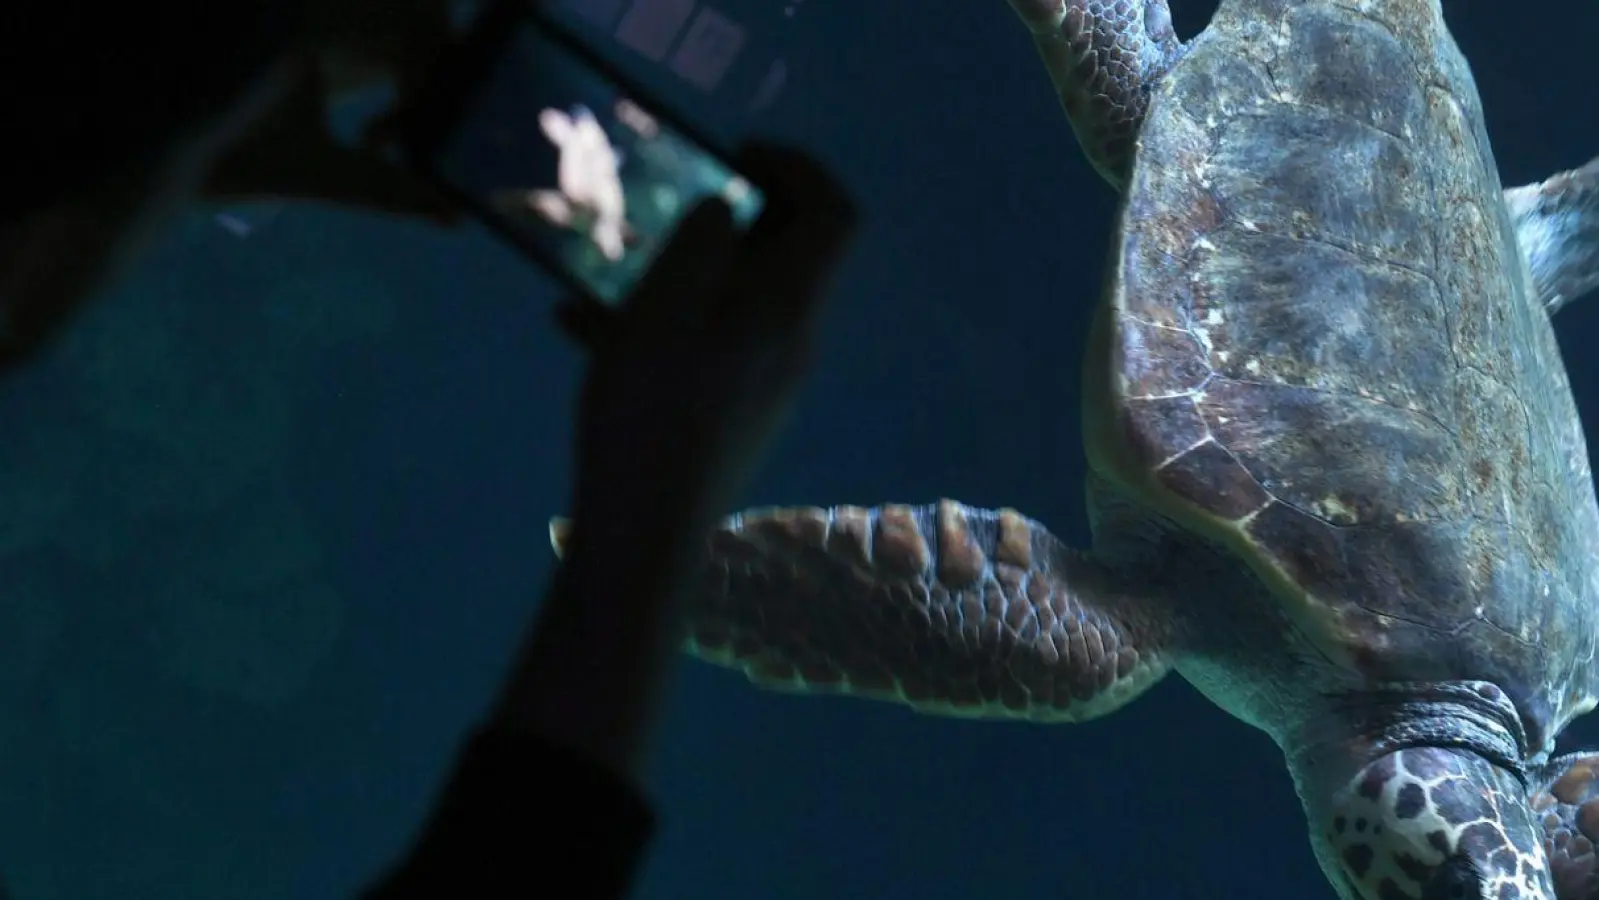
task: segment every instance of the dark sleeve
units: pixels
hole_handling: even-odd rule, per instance
[[[626,896],[654,826],[653,814],[636,788],[608,770],[568,750],[531,735],[486,728],[474,734],[459,757],[441,798],[437,801],[421,835],[406,857],[363,896],[368,900],[392,900],[396,898],[535,897],[565,900],[612,900]]]

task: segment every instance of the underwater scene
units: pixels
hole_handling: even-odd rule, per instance
[[[547,522],[571,505],[573,414],[585,358],[552,317],[575,283],[610,301],[625,295],[679,215],[699,197],[722,194],[747,222],[759,214],[760,192],[697,146],[699,131],[724,150],[753,135],[795,143],[823,158],[858,198],[865,221],[840,273],[801,400],[739,506],[963,502],[982,509],[1016,508],[1071,545],[1087,546],[1082,360],[1118,211],[1117,194],[1084,158],[1028,35],[1002,0],[919,5],[811,0],[558,0],[566,22],[696,130],[688,139],[612,95],[534,100],[547,114],[516,133],[541,160],[475,147],[457,162],[508,227],[567,268],[566,281],[539,268],[481,223],[445,229],[281,202],[209,208],[182,219],[32,367],[0,393],[0,847],[6,900],[312,900],[352,897],[402,854],[419,829],[466,734],[482,717],[555,568]],[[1137,900],[1334,897],[1307,839],[1304,813],[1277,746],[1173,676],[1106,717],[1071,725],[921,714],[896,704],[755,689],[741,673],[685,659],[646,787],[660,822],[634,895],[645,900]],[[1503,184],[1533,183],[1599,155],[1587,49],[1599,31],[1599,6],[1563,0],[1559,16],[1495,4],[1444,4],[1450,26],[1475,75]],[[559,138],[600,127],[627,214],[619,218],[536,194],[555,187]],[[1599,294],[1560,311],[1555,328],[1591,446],[1599,437]],[[1171,0],[1177,34],[1201,31],[1216,2]],[[1599,716],[1570,726],[1560,748],[1599,747]]]

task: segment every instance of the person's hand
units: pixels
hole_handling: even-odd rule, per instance
[[[287,76],[291,81],[278,99],[239,136],[229,141],[210,169],[202,185],[203,197],[223,203],[260,199],[311,200],[354,210],[425,219],[441,223],[452,222],[461,216],[457,204],[419,175],[385,157],[377,145],[350,146],[340,142],[330,130],[327,105],[336,92],[324,67],[312,59],[295,64]]]
[[[394,160],[403,124],[429,92],[439,63],[456,42],[447,0],[328,0],[308,6],[296,50],[284,61],[288,85],[244,133],[228,141],[202,187],[206,198],[221,201],[268,198],[315,201],[349,209],[449,223],[462,218],[460,206],[425,178]],[[385,83],[395,91],[390,109],[369,122],[354,145],[338,140],[329,127],[329,111],[347,98]]]
[[[707,201],[687,217],[639,287],[617,311],[587,299],[565,306],[564,326],[591,350],[591,366],[578,411],[578,448],[575,520],[552,522],[552,538],[570,528],[569,549],[492,716],[498,727],[532,732],[576,750],[629,779],[638,778],[681,642],[680,600],[702,556],[707,532],[727,507],[788,407],[809,360],[812,337],[829,278],[851,235],[857,216],[844,191],[819,165],[798,152],[761,147],[740,154],[740,167],[767,191],[766,210],[748,234],[740,236],[723,201]]]
[[[578,421],[577,526],[619,519],[693,531],[709,528],[732,502],[762,448],[787,411],[811,357],[812,339],[830,277],[853,233],[857,212],[842,187],[817,163],[797,151],[760,146],[740,154],[738,166],[767,191],[765,211],[746,236],[739,234],[723,201],[707,200],[687,217],[635,292],[615,311],[587,301],[565,306],[564,325],[591,349],[591,367],[582,395]]]

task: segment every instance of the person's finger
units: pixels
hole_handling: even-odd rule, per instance
[[[789,218],[802,211],[808,212],[811,217],[823,219],[843,227],[851,227],[858,217],[857,206],[845,187],[821,162],[811,155],[795,148],[759,141],[749,141],[740,147],[734,159],[739,171],[767,190],[770,200],[788,204],[791,208],[786,211]]]
[[[591,298],[579,297],[563,301],[556,306],[555,313],[557,325],[571,339],[583,347],[591,354],[603,353],[615,338],[619,327],[618,321],[620,317],[616,311]]]
[[[423,218],[440,223],[453,222],[461,216],[459,205],[423,178],[373,153],[344,146],[322,127],[273,131],[253,135],[228,150],[209,174],[202,191],[205,198],[222,202],[262,199],[306,200],[388,215]]]
[[[327,113],[328,79],[320,68],[311,65],[297,70],[284,94],[222,152],[202,185],[202,196],[217,201],[276,199],[317,201],[343,207],[400,216],[425,218],[443,224],[461,216],[458,205],[425,179],[406,168],[386,160],[378,151],[342,144],[329,129]]]
[[[624,302],[623,314],[630,322],[657,322],[678,319],[702,320],[713,307],[737,250],[738,238],[730,207],[720,199],[712,198],[700,203],[680,222],[672,236],[653,261],[649,269]]]
[[[729,292],[730,302],[738,295],[759,293],[760,304],[747,304],[751,313],[760,315],[771,328],[789,329],[813,314],[826,294],[824,286],[852,238],[859,219],[856,205],[844,188],[818,161],[796,150],[757,143],[744,146],[738,157],[739,166],[766,193],[766,206],[742,248],[738,277],[744,281],[743,290]]]
[[[404,168],[366,151],[341,149],[345,152],[337,158],[330,155],[323,176],[303,184],[303,196],[350,209],[411,218],[422,218],[440,224],[452,224],[462,217],[462,209],[455,201],[426,180]]]
[[[403,146],[405,136],[410,133],[412,117],[406,109],[394,109],[376,116],[365,124],[359,134],[358,145],[369,152],[384,153],[391,149]]]

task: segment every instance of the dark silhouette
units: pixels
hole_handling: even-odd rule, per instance
[[[709,529],[733,501],[807,367],[810,341],[831,269],[849,240],[855,217],[852,202],[816,163],[793,151],[756,147],[741,154],[741,167],[768,188],[768,210],[747,235],[738,232],[724,203],[709,200],[688,217],[638,290],[615,311],[574,304],[562,310],[562,325],[591,350],[592,362],[580,408],[578,474],[567,554],[488,720],[472,735],[414,851],[369,893],[374,897],[517,895],[609,897],[624,893],[653,821],[636,783],[681,641],[676,606]],[[245,4],[236,14],[259,13],[252,30],[189,10],[221,47],[232,34],[244,45],[214,56],[222,74],[199,92],[157,62],[174,39],[167,22],[136,18],[114,34],[104,21],[79,40],[114,42],[152,64],[85,73],[73,94],[54,93],[35,110],[25,153],[40,164],[0,211],[0,373],[29,360],[163,220],[195,196],[311,199],[388,213],[450,219],[456,213],[424,183],[370,151],[340,148],[325,130],[324,106],[341,87],[331,73],[367,70],[395,74],[403,102],[446,40],[439,3],[379,4],[350,0],[302,20]],[[59,110],[132,100],[163,113],[139,124],[59,115]],[[82,144],[96,149],[100,166],[63,168],[47,148]],[[77,23],[63,13],[53,22],[30,21],[30,34],[73,34]]]
[[[742,168],[769,186],[768,214],[741,240],[723,203],[710,200],[688,218],[638,291],[618,314],[584,316],[569,308],[567,326],[591,347],[593,360],[580,407],[575,513],[560,568],[489,721],[471,738],[416,849],[369,897],[441,896],[471,879],[508,896],[552,887],[553,872],[579,872],[585,882],[563,882],[562,897],[615,897],[625,892],[652,821],[635,788],[682,639],[676,606],[703,560],[704,537],[733,501],[804,373],[810,338],[830,271],[853,230],[852,205],[820,168],[795,152],[753,148],[742,155]]]
[[[9,10],[0,19],[8,34],[26,35],[27,50],[0,59],[0,73],[12,84],[50,84],[48,89],[17,91],[8,103],[13,127],[0,209],[0,373],[32,357],[97,289],[105,285],[160,227],[195,199],[291,198],[388,213],[448,220],[455,212],[428,184],[376,151],[386,123],[378,122],[370,145],[352,148],[335,141],[324,114],[331,100],[388,76],[399,86],[399,110],[422,90],[431,64],[452,43],[442,0],[343,0],[330,4],[182,1],[92,10],[69,5]]]

